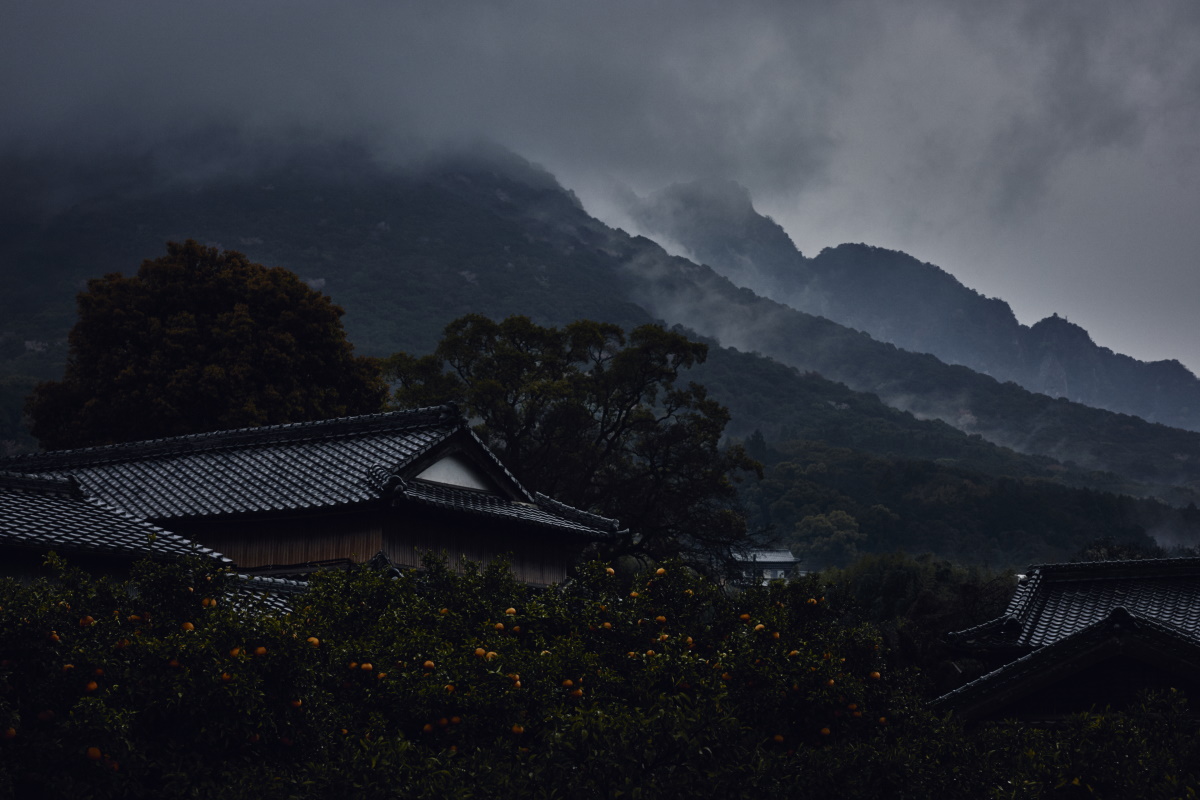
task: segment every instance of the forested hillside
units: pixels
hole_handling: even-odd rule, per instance
[[[833,461],[864,466],[873,459],[937,462],[936,472],[956,470],[978,476],[962,478],[1004,495],[999,478],[1016,480],[1036,495],[1029,509],[1079,504],[1048,493],[1057,486],[1157,496],[1182,507],[1193,501],[1200,476],[1200,435],[1040,395],[929,356],[913,353],[738,288],[705,266],[670,256],[654,242],[609,228],[593,218],[548,173],[502,150],[465,157],[440,156],[387,167],[352,145],[318,143],[299,149],[254,148],[215,136],[204,147],[116,159],[80,176],[59,165],[21,163],[3,206],[16,214],[0,235],[3,317],[0,326],[0,434],[9,449],[30,446],[18,433],[19,401],[36,380],[61,375],[65,333],[73,321],[72,297],[87,278],[115,271],[131,274],[144,259],[160,256],[166,241],[186,239],[245,252],[254,262],[287,267],[345,307],[344,325],[359,354],[386,356],[401,349],[417,356],[431,351],[448,322],[470,311],[497,319],[521,313],[544,325],[591,318],[630,326],[658,320],[709,340],[709,359],[683,377],[701,382],[733,413],[729,434],[780,452],[775,462],[808,466],[813,441],[849,454]],[[981,551],[953,542],[951,532],[930,534],[924,521],[888,530],[859,518],[877,504],[913,519],[927,519],[896,498],[871,501],[851,493],[847,502],[826,499],[793,512],[760,494],[756,522],[784,540],[806,519],[845,510],[871,538],[859,550],[928,547],[956,555],[983,552],[1003,563],[1035,551],[1059,557],[1103,533],[1143,538],[1158,523],[1179,529],[1181,513],[1164,509],[1106,519],[1103,502],[1070,521],[972,526]],[[761,491],[769,493],[787,471],[778,466]],[[1196,536],[1183,524],[1177,543],[1191,544]]]

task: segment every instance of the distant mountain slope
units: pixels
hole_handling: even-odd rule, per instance
[[[0,249],[0,276],[22,288],[23,304],[6,306],[0,333],[15,341],[60,341],[73,318],[70,296],[85,278],[111,271],[132,272],[143,258],[158,256],[166,240],[189,237],[242,251],[265,264],[286,266],[320,286],[347,309],[345,328],[362,353],[382,355],[401,349],[419,353],[430,350],[446,322],[470,310],[499,318],[521,312],[550,325],[588,317],[630,325],[657,319],[680,324],[744,351],[756,351],[779,360],[777,377],[760,381],[765,360],[723,350],[702,373],[737,416],[735,431],[747,436],[756,427],[773,436],[827,436],[838,444],[917,458],[948,458],[992,472],[1042,477],[1102,470],[1116,474],[1089,478],[1093,485],[1139,491],[1133,481],[1156,485],[1155,493],[1186,502],[1191,490],[1173,494],[1170,485],[1192,486],[1200,480],[1200,436],[1038,395],[925,355],[909,353],[855,331],[739,289],[709,268],[670,256],[652,241],[628,236],[595,220],[547,173],[505,152],[470,159],[438,158],[402,169],[385,169],[354,147],[316,146],[287,154],[267,153],[265,167],[247,168],[248,156],[182,171],[204,177],[165,182],[143,163],[111,164],[104,174],[134,174],[136,182],[98,183],[58,208],[46,202],[35,224],[7,228]],[[1076,462],[1064,467],[1007,453],[968,433],[1029,453]],[[5,363],[0,353],[0,374],[27,367],[39,351],[26,351]],[[875,393],[900,412],[848,390]],[[810,397],[809,411],[796,399]]]
[[[1006,302],[978,294],[941,269],[903,253],[859,244],[847,244],[824,250],[814,258],[805,258],[778,224],[754,210],[748,191],[733,182],[699,182],[672,186],[648,198],[632,201],[628,209],[644,231],[670,239],[735,283],[804,312],[819,315],[910,351],[933,354],[947,363],[964,365],[1002,381],[1012,380],[1029,390],[1190,430],[1200,430],[1200,381],[1177,361],[1141,362],[1096,345],[1084,330],[1055,315],[1029,327],[1019,324]]]

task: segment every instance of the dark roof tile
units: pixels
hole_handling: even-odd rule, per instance
[[[978,626],[950,634],[947,639],[957,644],[985,649],[1043,647],[1107,618],[1114,608],[1121,607],[1138,616],[1170,625],[1188,635],[1200,637],[1200,558],[1186,558],[1070,564],[1051,564],[1032,567],[1027,578],[1022,581],[1003,616]]]
[[[74,480],[62,478],[39,478],[0,471],[0,545],[44,552],[54,549],[61,554],[88,552],[132,557],[149,556],[170,558],[198,554],[229,562],[224,557],[185,538],[133,517],[85,495]]]
[[[590,535],[615,533],[618,523],[527,492],[471,430],[453,405],[420,409],[313,422],[226,431],[68,451],[33,454],[0,461],[0,467],[51,478],[71,476],[90,493],[138,518],[167,524],[178,519],[336,507],[376,501],[393,494],[397,480],[403,487],[403,496],[412,501]],[[399,474],[451,446],[470,448],[514,497],[526,499],[527,504],[495,496],[416,481],[403,482]]]

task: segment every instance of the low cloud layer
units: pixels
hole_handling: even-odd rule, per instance
[[[807,253],[848,240],[893,247],[937,263],[974,288],[1009,301],[1025,323],[1056,311],[1089,329],[1100,344],[1144,359],[1177,358],[1200,370],[1200,345],[1191,329],[1199,283],[1200,160],[1194,133],[1200,120],[1200,4],[1006,1],[980,5],[945,0],[727,3],[698,1],[573,3],[218,2],[199,4],[146,4],[118,1],[100,4],[32,3],[9,8],[0,38],[0,99],[7,119],[0,145],[85,152],[157,139],[202,125],[225,124],[263,133],[308,130],[366,138],[383,152],[401,153],[414,142],[496,140],[551,168],[598,213],[605,214],[604,191],[615,182],[641,192],[700,176],[738,179]]]

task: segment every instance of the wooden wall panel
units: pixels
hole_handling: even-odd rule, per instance
[[[427,552],[444,554],[451,569],[460,570],[465,560],[486,564],[498,557],[507,557],[517,580],[535,585],[546,585],[563,581],[584,543],[566,535],[535,528],[500,525],[483,518],[454,518],[450,515],[397,513],[384,522],[384,552],[397,564],[414,567],[420,567],[422,555]]]
[[[329,514],[267,518],[245,518],[214,522],[176,524],[171,529],[227,556],[241,569],[271,565],[287,565],[334,559],[349,558],[359,563],[368,560],[382,549],[383,544],[380,520],[370,513],[358,512],[338,515]]]

